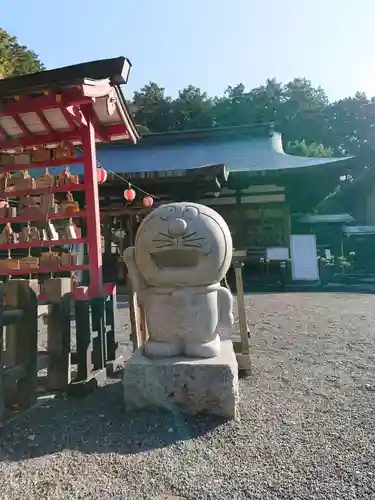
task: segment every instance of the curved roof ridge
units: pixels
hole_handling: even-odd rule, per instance
[[[123,146],[98,148],[98,157],[102,163],[112,170],[125,173],[183,171],[200,168],[211,165],[225,165],[229,174],[237,172],[262,172],[294,169],[321,165],[342,163],[354,157],[340,157],[336,158],[328,157],[302,157],[288,154],[283,151],[281,134],[273,132],[272,136],[252,137],[247,138],[241,137],[218,141],[187,141],[158,144],[148,147],[142,147],[141,142],[137,148]]]

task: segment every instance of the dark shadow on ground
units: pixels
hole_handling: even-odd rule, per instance
[[[319,286],[310,287],[301,285],[301,286],[276,287],[260,287],[244,286],[244,292],[251,295],[255,294],[259,295],[263,294],[266,295],[286,293],[286,294],[299,293],[319,293],[323,294],[325,293],[329,294],[333,293],[338,294],[375,294],[375,289],[367,289],[356,287],[346,286],[348,287],[338,286],[329,286],[325,287]],[[232,291],[233,295],[236,295],[236,291],[234,287],[231,291]]]
[[[5,425],[0,431],[0,461],[16,461],[29,458],[33,458],[55,453],[65,449],[74,450],[84,453],[110,453],[131,454],[166,447],[179,441],[187,440],[210,433],[226,423],[221,419],[206,415],[195,417],[183,415],[179,412],[175,414],[159,410],[154,410],[125,413],[122,403],[122,385],[120,381],[115,381],[109,385],[99,389],[84,400],[63,398],[51,400],[48,404],[34,408],[24,415]]]
[[[257,286],[244,283],[244,290],[245,294],[268,294],[266,295],[285,293],[324,293],[355,294],[375,294],[375,285],[371,287],[371,286],[349,285],[345,286],[341,285],[301,285],[274,286]],[[120,310],[129,308],[128,300],[121,297],[117,299],[117,309]],[[233,295],[237,295],[235,286],[231,286],[231,291]]]

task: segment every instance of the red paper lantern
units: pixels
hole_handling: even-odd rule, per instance
[[[143,198],[143,205],[146,207],[151,207],[153,205],[154,201],[152,197],[150,196],[146,196],[148,197]]]
[[[104,168],[100,167],[101,168],[97,168],[97,178],[98,184],[100,184],[104,183],[107,179],[107,172]]]
[[[128,201],[130,202],[134,200],[136,196],[136,195],[135,191],[131,188],[129,188],[124,191],[124,198]]]

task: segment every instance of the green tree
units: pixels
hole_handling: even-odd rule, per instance
[[[229,86],[225,91],[223,97],[215,97],[213,100],[213,117],[215,126],[235,126],[249,123],[249,111],[250,101],[249,94],[245,90],[245,86],[241,83],[235,86]]]
[[[358,92],[352,97],[348,97],[332,103],[327,109],[327,121],[329,125],[330,142],[336,151],[349,155],[354,155],[373,156],[375,141],[375,131],[374,127],[375,121],[375,98],[369,99],[365,93]]]
[[[333,152],[332,148],[319,144],[314,142],[309,144],[304,139],[299,141],[289,141],[285,147],[285,151],[289,154],[300,156],[313,157],[333,157]]]
[[[161,87],[154,82],[150,82],[139,91],[135,92],[133,98],[131,106],[135,122],[140,126],[145,127],[150,131],[155,133],[167,131],[173,129],[173,118],[172,99],[165,95],[165,89]]]
[[[136,123],[152,132],[164,132],[172,130],[183,130],[242,125],[273,121],[283,134],[286,151],[293,154],[313,156],[351,155],[367,158],[366,163],[373,162],[375,143],[375,98],[370,98],[360,91],[353,96],[330,103],[324,90],[304,78],[295,78],[284,85],[273,78],[267,80],[264,84],[249,90],[241,83],[227,88],[222,96],[212,98],[200,89],[191,85],[180,91],[177,98],[173,100],[165,94],[165,89],[152,82],[135,93],[132,105]]]
[[[45,69],[38,56],[33,51],[22,45],[20,45],[16,37],[11,35],[4,30],[0,28],[0,75],[4,77],[11,76],[21,75],[40,71]]]
[[[203,94],[200,89],[191,85],[179,91],[178,97],[172,103],[174,121],[173,128],[177,130],[186,130],[212,128],[213,124],[213,116],[212,112],[213,108],[213,103],[204,91]]]

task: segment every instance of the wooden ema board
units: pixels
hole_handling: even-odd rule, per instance
[[[0,252],[8,251],[8,259],[0,259],[0,274],[5,276],[39,274],[57,272],[68,272],[82,269],[78,262],[75,254],[62,252],[61,247],[87,243],[87,239],[81,237],[81,230],[73,223],[73,219],[80,224],[80,219],[85,216],[85,212],[79,210],[78,206],[74,201],[69,188],[74,187],[84,190],[86,186],[77,184],[77,179],[65,171],[58,176],[50,175],[47,170],[42,176],[36,179],[29,175],[25,169],[20,176],[11,177],[8,168],[6,172],[2,171],[2,184],[0,194],[0,200],[4,200],[0,209],[0,223],[4,225],[0,236]],[[55,201],[52,190],[68,195],[58,205]],[[53,221],[63,221],[61,228],[57,231]],[[60,254],[51,251],[53,247],[60,248]],[[18,254],[24,255],[20,259],[14,256]],[[31,249],[40,250],[32,253]],[[17,232],[12,228],[18,226]],[[36,188],[36,180],[40,186]],[[28,250],[28,253],[21,250]]]

